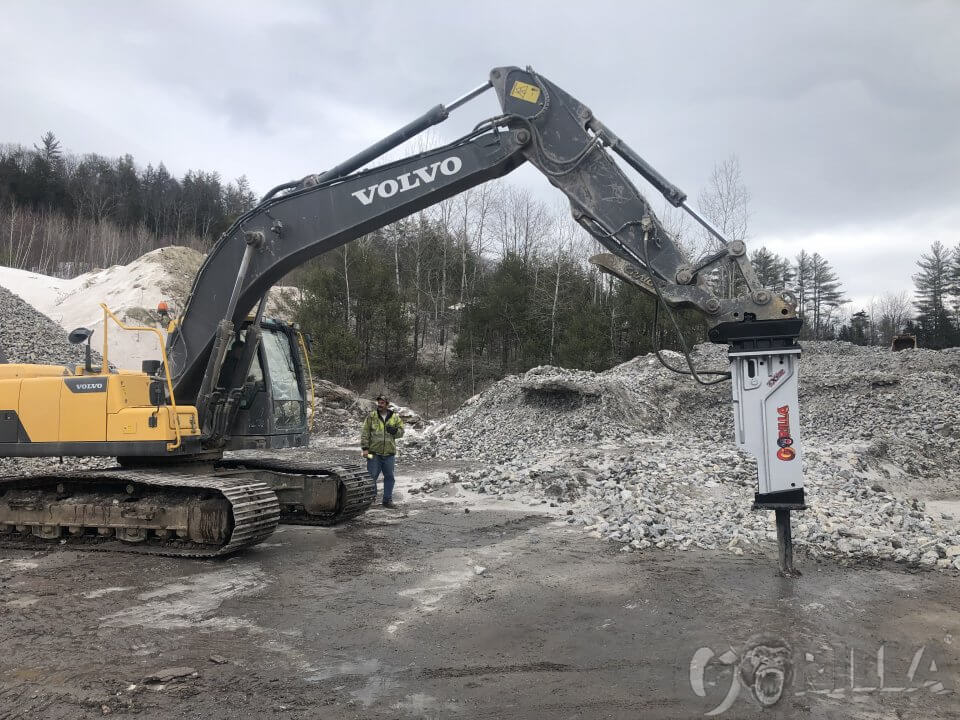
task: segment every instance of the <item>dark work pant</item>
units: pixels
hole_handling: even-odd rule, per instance
[[[387,502],[392,500],[392,494],[395,482],[394,469],[395,471],[395,456],[391,455],[387,456],[383,455],[374,454],[373,457],[367,460],[367,469],[375,484],[382,471],[383,477],[383,490],[382,501]]]

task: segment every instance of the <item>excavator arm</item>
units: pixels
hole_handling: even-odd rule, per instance
[[[606,126],[585,105],[529,68],[501,67],[491,71],[489,82],[447,106],[438,106],[394,134],[329,171],[275,187],[257,207],[243,215],[216,243],[200,270],[182,314],[167,342],[177,399],[196,404],[202,427],[208,429],[225,395],[220,373],[231,336],[258,303],[262,315],[263,299],[272,285],[303,262],[474,186],[508,173],[528,161],[568,198],[574,219],[610,252],[592,259],[602,270],[641,288],[668,308],[694,308],[705,316],[711,341],[729,344],[737,442],[757,457],[759,469],[758,505],[787,509],[804,505],[797,431],[797,339],[800,325],[792,295],[760,287],[741,241],[730,242],[686,204],[686,195],[663,177]],[[408,138],[441,121],[453,110],[492,87],[503,111],[452,144],[370,169],[361,168]],[[721,242],[722,249],[695,265],[688,261],[642,195],[613,158],[616,153],[676,206],[688,212]],[[737,268],[748,290],[738,298],[720,298],[710,288],[708,273],[722,263]]]

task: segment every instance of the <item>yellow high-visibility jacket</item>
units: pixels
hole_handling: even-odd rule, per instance
[[[385,421],[380,418],[378,411],[374,410],[365,419],[361,433],[361,448],[379,455],[395,455],[396,451],[395,439],[403,436],[404,430],[402,419],[392,411],[388,411]],[[387,431],[388,427],[397,429],[394,435]]]

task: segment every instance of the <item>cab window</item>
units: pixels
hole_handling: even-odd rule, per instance
[[[279,430],[299,426],[305,422],[305,404],[302,390],[298,381],[290,341],[284,333],[265,329],[262,338],[262,344],[269,373],[271,389],[274,403],[275,427]]]

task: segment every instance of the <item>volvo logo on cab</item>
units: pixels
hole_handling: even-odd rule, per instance
[[[451,156],[444,159],[403,174],[398,176],[394,179],[389,179],[350,194],[356,198],[365,206],[371,204],[376,196],[385,199],[435,181],[438,172],[443,175],[450,176],[457,174],[462,168],[462,160],[456,156]]]

